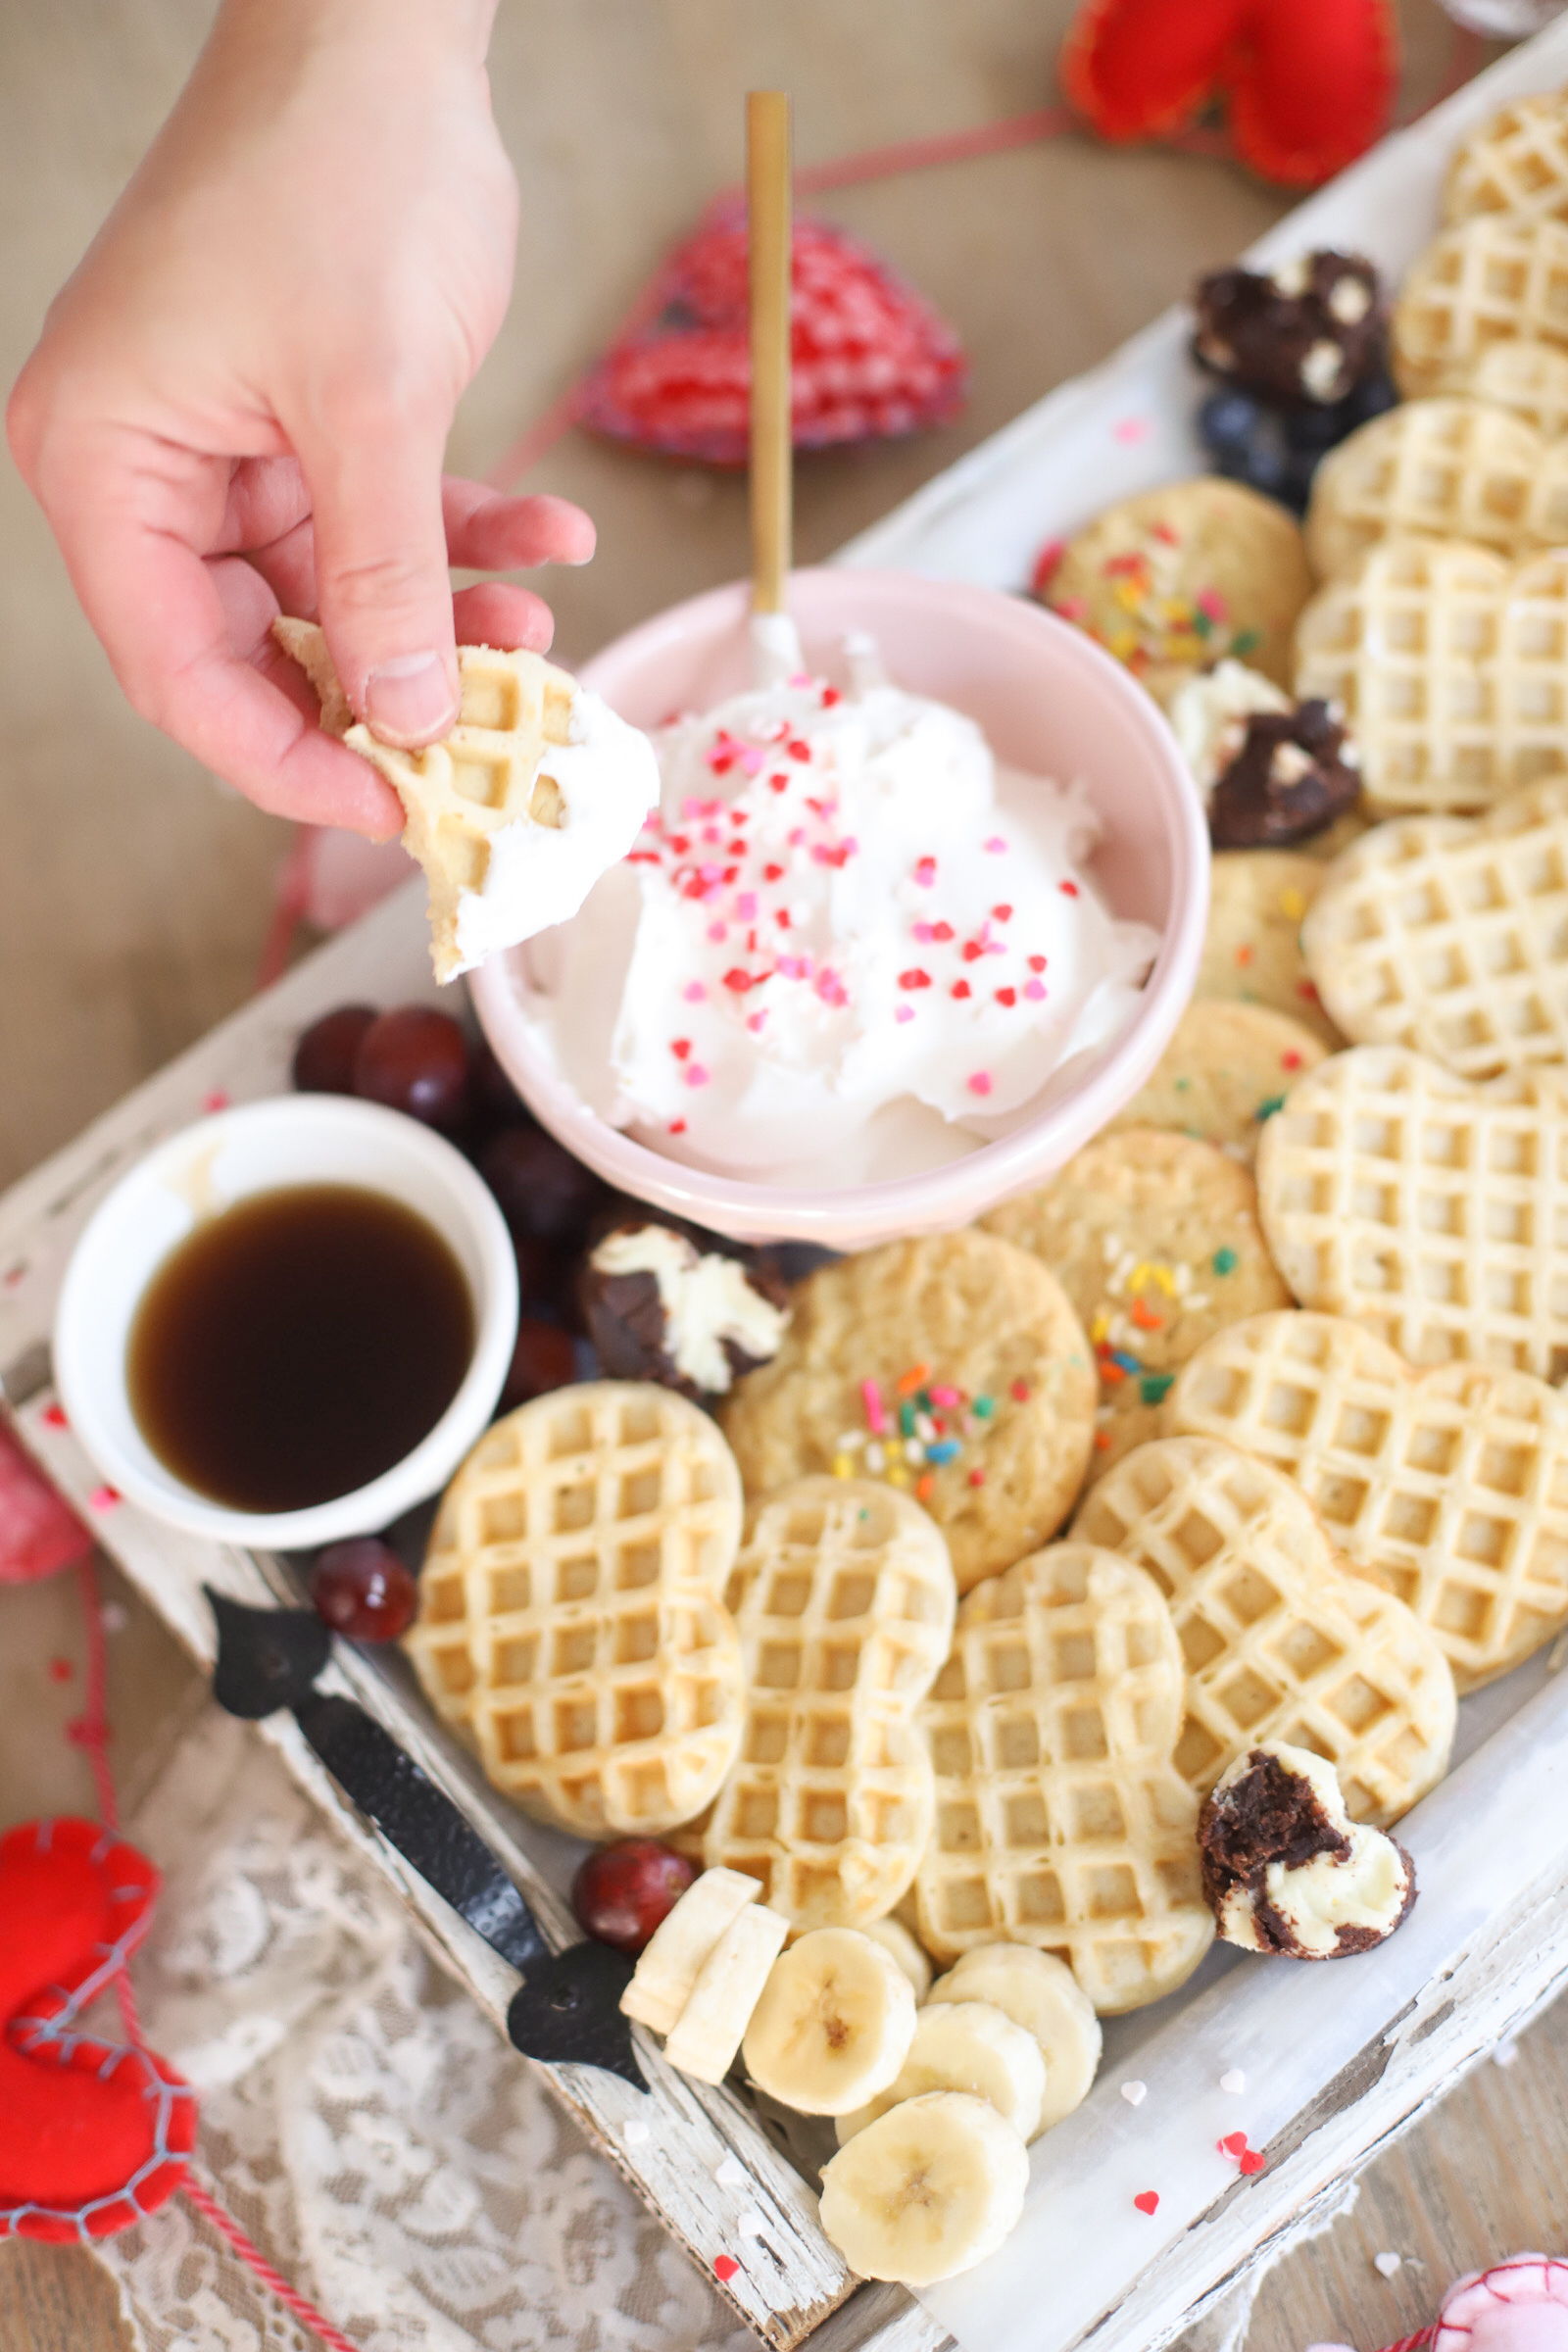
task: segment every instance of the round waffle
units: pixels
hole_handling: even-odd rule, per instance
[[[1568,347],[1568,226],[1548,219],[1524,222],[1496,214],[1482,214],[1444,231],[1411,267],[1395,303],[1391,320],[1391,360],[1396,379],[1407,399],[1455,388],[1492,344],[1515,340]]]
[[[1330,869],[1304,925],[1303,946],[1318,991],[1344,1032],[1357,1043],[1401,1045],[1432,1055],[1462,1077],[1482,1080],[1504,1070],[1568,1060],[1568,781],[1567,777],[1549,779],[1506,798],[1480,819],[1414,817],[1380,826],[1350,848]]]
[[[1527,1374],[1455,1361],[1418,1373],[1368,1331],[1339,1317],[1299,1311],[1262,1314],[1219,1333],[1183,1368],[1168,1403],[1172,1433],[1217,1439],[1277,1466],[1299,1486],[1349,1564],[1408,1605],[1445,1649],[1460,1691],[1476,1689],[1519,1663],[1568,1623],[1568,1398]]]
[[[1297,639],[1297,693],[1324,697],[1342,705],[1359,748],[1367,804],[1378,816],[1474,811],[1544,774],[1568,770],[1568,550],[1535,555],[1515,570],[1495,552],[1464,542],[1392,536],[1371,546],[1350,570],[1323,586],[1301,616]]]
[[[1284,1474],[1223,1444],[1185,1436],[1158,1441],[1129,1455],[1091,1491],[1075,1522],[1074,1535],[1147,1567],[1169,1601],[1186,1665],[1186,1718],[1175,1752],[1176,1767],[1197,1793],[1206,1793],[1234,1761],[1261,1740],[1281,1740],[1310,1749],[1334,1762],[1352,1818],[1387,1828],[1424,1794],[1446,1771],[1457,1717],[1450,1668],[1434,1636],[1402,1603],[1344,1567],[1303,1494]]]
[[[487,1777],[526,1811],[589,1838],[661,1833],[697,1815],[715,1793],[740,1749],[745,1691],[738,1636],[719,1598],[740,1536],[741,1500],[737,1468],[711,1421],[694,1405],[658,1385],[607,1382],[565,1388],[536,1399],[493,1425],[466,1459],[441,1500],[421,1579],[419,1616],[405,1642],[432,1703],[476,1743]]]
[[[933,1792],[929,1761],[913,1727],[914,1713],[949,1652],[956,1594],[941,1532],[918,1506],[881,1483],[816,1476],[783,1489],[754,1510],[725,1595],[741,1641],[747,1697],[741,1753],[718,1794],[704,1833],[703,1860],[759,1880],[764,1901],[799,1929],[863,1926],[889,1912],[910,1884],[932,1823]]]
[[[953,1650],[921,1714],[936,1779],[936,1822],[915,1880],[920,1940],[949,1963],[975,1946],[1004,1940],[1027,1943],[1064,1959],[1099,2012],[1115,2013],[1144,2005],[1182,1984],[1208,1949],[1214,1923],[1201,1895],[1196,1842],[1198,1800],[1170,1762],[1184,1707],[1182,1664],[1171,1617],[1152,1579],[1128,1562],[1080,1543],[1043,1549],[971,1592],[959,1606]]]
[[[1300,1081],[1264,1138],[1258,1171],[1261,1219],[1272,1256],[1300,1305],[1353,1317],[1414,1364],[1465,1359],[1526,1370],[1555,1382],[1568,1373],[1568,1080],[1553,1070],[1517,1071],[1474,1087],[1427,1057],[1394,1047],[1366,1046],[1339,1054]]]
[[[1305,529],[1308,558],[1320,579],[1348,570],[1368,546],[1396,533],[1471,541],[1511,557],[1540,539],[1532,527],[1532,502],[1547,452],[1541,435],[1515,415],[1466,398],[1434,398],[1405,402],[1363,425],[1328,454],[1315,472]]]
[[[1450,163],[1444,193],[1444,216],[1450,223],[1482,215],[1504,215],[1516,220],[1552,220],[1568,222],[1568,94],[1556,91],[1519,99],[1491,117],[1463,142]]]
[[[1097,1386],[1089,1346],[1060,1285],[1037,1260],[987,1233],[966,1231],[894,1244],[818,1269],[795,1293],[791,1324],[777,1356],[741,1382],[721,1417],[749,1495],[764,1495],[805,1475],[868,1471],[911,1492],[943,1529],[960,1592],[1048,1540],[1071,1506],[1091,1452]]]

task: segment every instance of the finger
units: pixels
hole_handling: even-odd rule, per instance
[[[454,599],[458,643],[465,645],[484,645],[507,650],[548,651],[554,637],[554,618],[547,604],[526,590],[502,582],[484,582],[459,592]]]
[[[290,428],[312,497],[318,604],[332,659],[353,710],[386,742],[411,749],[436,739],[454,724],[459,707],[455,634],[441,490],[441,459],[445,425],[436,426],[434,413],[387,401],[360,405],[354,414],[334,414],[326,430]]]
[[[550,563],[578,565],[591,560],[597,539],[594,522],[582,510],[566,500],[546,496],[513,498],[462,477],[448,476],[444,483],[444,511],[450,561],[459,566],[489,570],[527,568]]]

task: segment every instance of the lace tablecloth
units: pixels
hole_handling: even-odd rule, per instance
[[[335,1837],[255,1734],[210,1707],[125,1829],[166,1874],[157,1921],[133,1970],[147,2036],[202,2093],[199,2160],[231,2212],[276,2268],[368,2352],[530,2352],[557,2345],[577,2352],[754,2352],[756,2343],[485,2019],[431,1962],[384,1889]],[[137,2352],[319,2352],[314,2340],[178,2196],[145,2224],[102,2245]]]

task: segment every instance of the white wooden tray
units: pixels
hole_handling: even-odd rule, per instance
[[[654,2099],[593,2069],[548,2069],[561,2098],[708,2272],[724,2256],[740,2266],[721,2287],[759,2335],[784,2352],[809,2336],[813,2352],[1142,2352],[1164,2341],[1497,2040],[1512,2033],[1568,1979],[1568,1691],[1541,1658],[1461,1708],[1460,1763],[1402,1832],[1417,1857],[1423,1899],[1398,1938],[1344,1971],[1214,1955],[1181,1995],[1110,2026],[1103,2075],[1083,2109],[1034,2149],[1030,2199],[1021,2228],[992,2263],[915,2303],[899,2288],[858,2287],[817,2229],[813,2194],[742,2097],[680,2079],[640,2036]],[[25,1443],[196,1658],[209,1663],[214,1642],[201,1583],[255,1600],[290,1592],[281,1563],[174,1536],[101,1492],[96,1474],[54,1410],[47,1341],[64,1265],[76,1233],[112,1182],[152,1144],[216,1104],[280,1091],[299,1028],[334,1003],[431,996],[419,885],[400,894],[134,1094],[0,1200],[0,1388]],[[1189,419],[1196,394],[1180,314],[1169,313],[1094,374],[1062,387],[845,551],[844,560],[1019,586],[1044,539],[1074,527],[1111,499],[1199,466]],[[1434,230],[1442,168],[1462,130],[1511,96],[1568,80],[1568,21],[1538,37],[1294,214],[1253,250],[1267,260],[1328,242],[1357,247],[1397,272]],[[571,1936],[564,1890],[574,1849],[509,1808],[429,1715],[401,1661],[339,1647],[333,1672],[451,1794],[518,1879],[550,1935]],[[515,1979],[342,1799],[291,1724],[282,1717],[260,1727],[304,1785],[397,1888],[422,1932],[499,2024]],[[1244,2180],[1216,2142],[1242,2129],[1267,2168]],[[1148,2092],[1135,2108],[1119,2092],[1136,2076]],[[1234,2069],[1248,2080],[1241,2096],[1218,2088]],[[1132,2201],[1149,2190],[1160,2200],[1151,2216]]]

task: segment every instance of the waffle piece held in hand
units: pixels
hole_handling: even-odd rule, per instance
[[[1298,1311],[1262,1314],[1218,1333],[1184,1368],[1168,1401],[1171,1432],[1216,1439],[1277,1466],[1301,1489],[1348,1565],[1405,1602],[1439,1640],[1462,1693],[1516,1666],[1568,1622],[1568,1399],[1531,1375],[1457,1361],[1417,1372],[1371,1333],[1340,1317]]]
[[[1234,1761],[1262,1740],[1286,1740],[1333,1761],[1352,1818],[1387,1828],[1431,1788],[1446,1769],[1457,1716],[1453,1677],[1434,1634],[1403,1603],[1345,1568],[1302,1493],[1282,1473],[1223,1444],[1186,1436],[1158,1441],[1125,1457],[1089,1494],[1074,1524],[1074,1536],[1146,1567],[1168,1599],[1187,1669],[1185,1721],[1175,1752],[1176,1767],[1198,1794],[1205,1794]]]
[[[318,625],[281,616],[272,622],[275,641],[305,669],[321,705],[321,725],[373,764],[399,794],[406,814],[403,844],[427,874],[435,977],[446,982],[503,947],[574,914],[598,875],[630,849],[659,786],[652,746],[565,673],[534,653],[465,646],[459,650],[460,719],[445,738],[419,751],[386,746],[353,718]],[[595,759],[592,808],[575,779],[591,748]]]
[[[1568,549],[1538,554],[1514,569],[1494,552],[1460,541],[1393,537],[1373,544],[1348,572],[1323,586],[1302,614],[1297,637],[1297,692],[1328,698],[1342,706],[1359,747],[1367,807],[1379,817],[1418,812],[1467,813],[1548,773],[1568,771]]]
[[[1568,222],[1568,93],[1556,91],[1524,97],[1501,109],[1469,134],[1452,158],[1445,188],[1444,211],[1446,221],[1455,222],[1484,215],[1500,215],[1519,221],[1546,219]]]
[[[782,1348],[770,1363],[747,1376],[721,1413],[749,1496],[760,1496],[808,1474],[873,1475],[913,1493],[944,1532],[960,1592],[1050,1538],[1072,1505],[1091,1451],[1097,1385],[1088,1343],[1059,1283],[1032,1257],[991,1235],[971,1230],[893,1244],[821,1268],[797,1289]]]
[[[1074,1543],[1050,1546],[976,1588],[960,1604],[953,1651],[921,1714],[936,1776],[936,1822],[916,1879],[920,1940],[941,1959],[1004,1939],[1029,1944],[1064,1959],[1098,2010],[1108,2015],[1144,2005],[1182,1984],[1207,1951],[1214,1926],[1201,1892],[1196,1838],[1198,1800],[1171,1763],[1184,1706],[1182,1663],[1169,1611],[1151,1576],[1109,1552]]]
[[[1511,340],[1568,347],[1568,226],[1548,219],[1526,222],[1496,214],[1483,214],[1444,231],[1417,260],[1405,277],[1391,317],[1391,358],[1394,375],[1406,399],[1455,388],[1491,345]]]
[[[1369,545],[1395,534],[1473,541],[1509,558],[1553,536],[1533,527],[1534,505],[1548,450],[1541,435],[1518,416],[1473,400],[1449,397],[1408,401],[1365,424],[1329,452],[1316,471],[1304,528],[1308,558],[1320,579],[1347,571]]]
[[[1265,1135],[1258,1165],[1260,1219],[1274,1260],[1299,1304],[1354,1318],[1414,1364],[1465,1359],[1531,1371],[1555,1383],[1568,1373],[1568,1076],[1545,1070],[1511,1073],[1474,1087],[1429,1058],[1398,1048],[1366,1046],[1335,1056],[1300,1082]]]
[[[952,1568],[940,1531],[918,1506],[880,1483],[816,1476],[787,1487],[754,1510],[725,1595],[743,1646],[747,1711],[740,1755],[721,1789],[705,1831],[703,1860],[759,1880],[766,1901],[798,1929],[863,1926],[889,1912],[910,1884],[932,1823],[932,1772],[913,1718],[950,1647],[956,1596]]]
[[[1503,800],[1479,820],[1419,816],[1376,827],[1330,867],[1303,928],[1303,949],[1321,998],[1348,1038],[1364,1044],[1397,1044],[1431,1055],[1464,1078],[1480,1079],[1534,1064],[1568,1062],[1568,777],[1549,779]]]
[[[405,1642],[426,1692],[441,1713],[475,1741],[488,1779],[528,1812],[583,1836],[660,1835],[703,1810],[739,1753],[745,1699],[739,1641],[719,1596],[739,1541],[742,1503],[735,1465],[713,1425],[698,1407],[653,1384],[601,1382],[552,1391],[494,1424],[466,1459],[442,1499],[420,1583],[420,1616]]]

